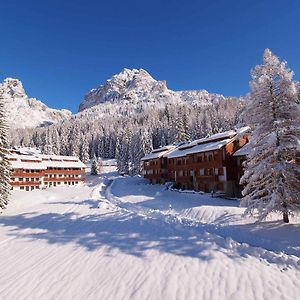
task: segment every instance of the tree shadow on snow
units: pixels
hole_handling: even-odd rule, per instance
[[[207,260],[211,259],[216,240],[207,235],[204,238],[203,233],[192,230],[181,225],[169,224],[160,220],[151,219],[140,216],[133,213],[123,212],[119,213],[110,212],[100,215],[96,215],[80,216],[75,213],[60,214],[56,213],[39,214],[33,213],[26,213],[15,216],[1,216],[0,223],[3,226],[9,226],[10,235],[22,238],[37,240],[45,240],[50,244],[63,244],[74,243],[84,248],[88,251],[94,251],[103,246],[107,247],[108,254],[114,249],[118,249],[122,252],[131,255],[142,257],[147,254],[147,250],[157,250],[161,252]],[[216,242],[224,245],[224,242],[223,239]],[[86,204],[90,205],[90,201],[87,200]],[[31,233],[28,229],[32,229]]]

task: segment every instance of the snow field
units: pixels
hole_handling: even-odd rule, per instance
[[[268,223],[261,225],[261,233],[271,246],[278,241],[273,239],[279,231],[285,235],[291,227],[295,229],[280,246],[282,251],[270,251],[265,248],[261,239],[259,248],[250,243],[242,242],[246,234],[258,229],[240,216],[243,209],[237,207],[235,202],[219,199],[212,199],[206,195],[189,195],[168,191],[162,186],[149,185],[139,177],[116,178],[115,173],[108,173],[101,177],[89,177],[85,185],[73,187],[54,188],[30,193],[22,192],[14,193],[10,205],[0,216],[0,252],[6,259],[2,261],[0,276],[0,298],[7,299],[270,299],[297,299],[300,293],[299,278],[300,272],[299,255],[288,255],[282,250],[298,252],[296,241],[291,248],[287,246],[299,228],[295,223],[290,226],[277,226],[273,234],[268,237]],[[232,227],[242,224],[245,228],[240,235]]]

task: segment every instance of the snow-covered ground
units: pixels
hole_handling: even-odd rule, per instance
[[[272,299],[298,299],[300,294],[300,237],[300,219],[292,219],[293,223],[284,225],[276,220],[276,216],[262,224],[252,224],[253,220],[242,217],[243,209],[238,207],[238,202],[231,200],[214,199],[207,195],[179,193],[165,190],[164,186],[151,186],[139,177],[128,177],[118,178],[114,172],[108,172],[102,176],[89,177],[85,185],[74,187],[58,187],[41,191],[25,192],[14,192],[9,206],[0,216],[0,252],[2,257],[0,272],[0,299]]]

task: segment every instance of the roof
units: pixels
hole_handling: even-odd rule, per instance
[[[246,145],[245,145],[234,153],[233,156],[244,156],[249,155],[251,147],[250,149],[250,146],[248,142]]]
[[[173,149],[175,146],[173,145],[169,145],[159,148],[153,150],[152,153],[164,151]]]
[[[167,146],[153,150],[151,153],[146,155],[141,159],[142,161],[154,159],[162,157],[172,158],[185,156],[189,154],[199,153],[211,151],[220,149],[230,142],[246,132],[250,132],[250,126],[246,126],[235,130],[230,130],[225,132],[217,133],[207,137],[195,140],[189,143],[181,144],[178,146]]]
[[[47,168],[47,167],[44,163],[40,162],[23,162],[19,160],[15,161],[9,161],[10,165],[12,169],[20,169],[37,170],[46,170]]]
[[[205,143],[198,145],[194,146],[194,147],[181,150],[179,148],[174,151],[166,156],[166,157],[171,158],[181,157],[190,154],[199,153],[211,151],[220,149],[230,142],[233,139],[227,139],[215,142]]]
[[[46,155],[36,154],[32,155],[12,154],[8,154],[7,157],[10,163],[12,169],[27,169],[44,170],[49,167],[60,168],[86,168],[86,165],[80,161],[77,157],[73,156]]]
[[[163,157],[163,156],[171,151],[177,147],[172,145],[171,146],[167,146],[153,150],[152,152],[144,156],[141,160],[142,161],[144,161],[158,158]]]

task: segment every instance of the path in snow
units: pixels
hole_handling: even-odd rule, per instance
[[[300,293],[298,257],[281,253],[276,253],[236,242],[232,239],[223,237],[194,223],[189,223],[187,215],[180,215],[179,211],[173,212],[159,211],[137,202],[138,191],[134,190],[131,194],[122,186],[123,182],[118,179],[111,189],[105,190],[113,173],[104,182],[90,177],[88,183],[82,187],[55,188],[33,193],[18,192],[14,194],[11,204],[0,216],[0,249],[2,256],[0,279],[0,298],[7,299],[269,299],[296,299]],[[126,193],[126,199],[112,195],[114,191]],[[130,179],[121,179],[126,181],[130,187]]]

